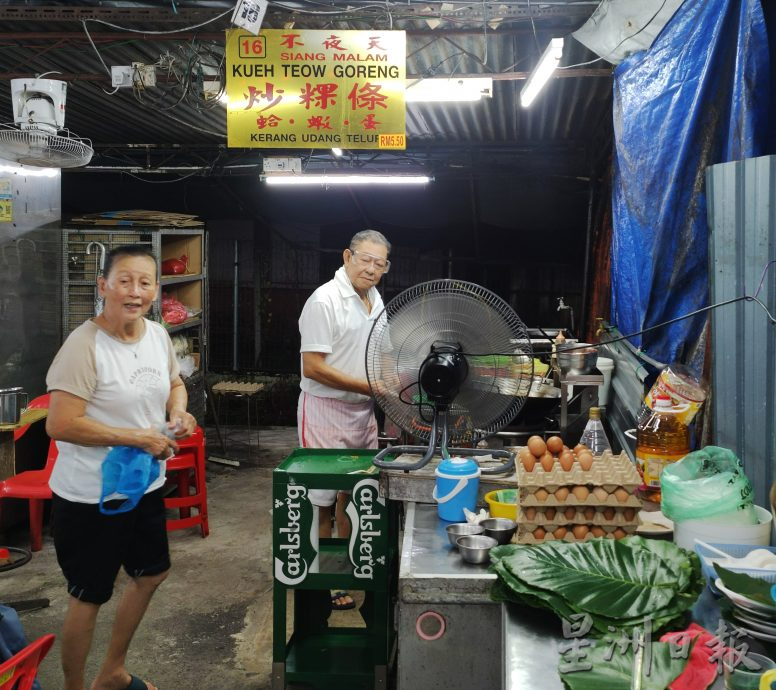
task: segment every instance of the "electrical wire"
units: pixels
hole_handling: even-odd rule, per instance
[[[188,174],[172,180],[152,180],[141,177],[128,171],[122,171],[122,173],[139,181],[151,184],[173,184],[201,174],[201,173],[208,168],[203,167],[201,170],[194,171]]]
[[[191,31],[214,22],[233,12],[233,9],[229,9],[224,12],[212,18],[198,24],[186,27],[178,28],[174,30],[164,31],[139,30],[120,26],[103,20],[91,18],[83,20],[83,23],[90,21],[102,24],[121,31],[149,35],[162,35],[173,34]]]
[[[555,69],[561,70],[573,68],[593,64],[600,61],[604,60],[603,56],[589,61],[563,66],[559,66]]]
[[[82,23],[83,28],[88,40],[95,52],[99,60],[105,69],[108,75],[112,80],[112,75],[111,71],[106,64],[103,59],[89,33],[88,29],[86,25],[85,19]],[[111,92],[105,90],[104,88],[100,87],[103,92],[108,95],[113,95],[120,89],[117,85]]]
[[[776,325],[776,320],[767,307],[756,295],[744,295],[703,307],[688,313],[674,318],[604,342],[591,344],[586,344],[564,348],[564,352],[571,352],[592,347],[597,348],[621,341],[630,339],[643,334],[704,313],[717,308],[742,301],[756,302],[765,312],[771,325]],[[472,353],[464,352],[463,355],[470,357],[499,356],[513,356],[521,353]],[[766,266],[766,270],[772,264],[776,261],[770,261]],[[606,330],[611,333],[611,328]]]

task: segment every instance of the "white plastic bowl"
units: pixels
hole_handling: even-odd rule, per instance
[[[695,539],[710,543],[749,544],[753,545],[766,546],[770,545],[771,527],[773,517],[770,511],[759,506],[755,506],[755,511],[759,522],[755,525],[729,525],[699,520],[688,520],[674,523],[674,544],[691,551],[695,548]]]

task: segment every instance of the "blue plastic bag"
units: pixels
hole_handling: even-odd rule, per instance
[[[134,509],[149,487],[159,477],[159,463],[156,458],[141,449],[134,447],[119,446],[111,449],[102,463],[102,487],[99,505],[100,512],[106,515],[113,515],[123,513]],[[126,500],[115,509],[104,508],[104,502],[107,497],[116,493],[126,496]]]

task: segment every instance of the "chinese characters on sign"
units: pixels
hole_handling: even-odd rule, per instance
[[[226,92],[229,100],[227,111],[228,146],[233,147],[387,149],[405,149],[405,34],[401,31],[302,31],[268,29],[255,36],[238,29],[227,30],[226,47],[227,71]]]

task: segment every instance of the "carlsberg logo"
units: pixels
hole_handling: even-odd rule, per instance
[[[381,536],[381,520],[385,507],[385,500],[379,496],[377,479],[364,479],[356,484],[353,490],[351,501],[347,504],[346,512],[351,522],[352,528],[349,544],[349,557],[354,569],[354,576],[363,579],[374,579],[375,564],[384,564],[385,558],[384,554],[374,552],[377,545],[372,541]]]
[[[275,537],[274,576],[279,581],[287,585],[297,585],[306,579],[309,565],[315,557],[315,552],[310,541],[310,531],[312,527],[312,507],[307,498],[307,487],[300,485],[288,484],[285,499],[275,499],[275,524],[277,528]]]

